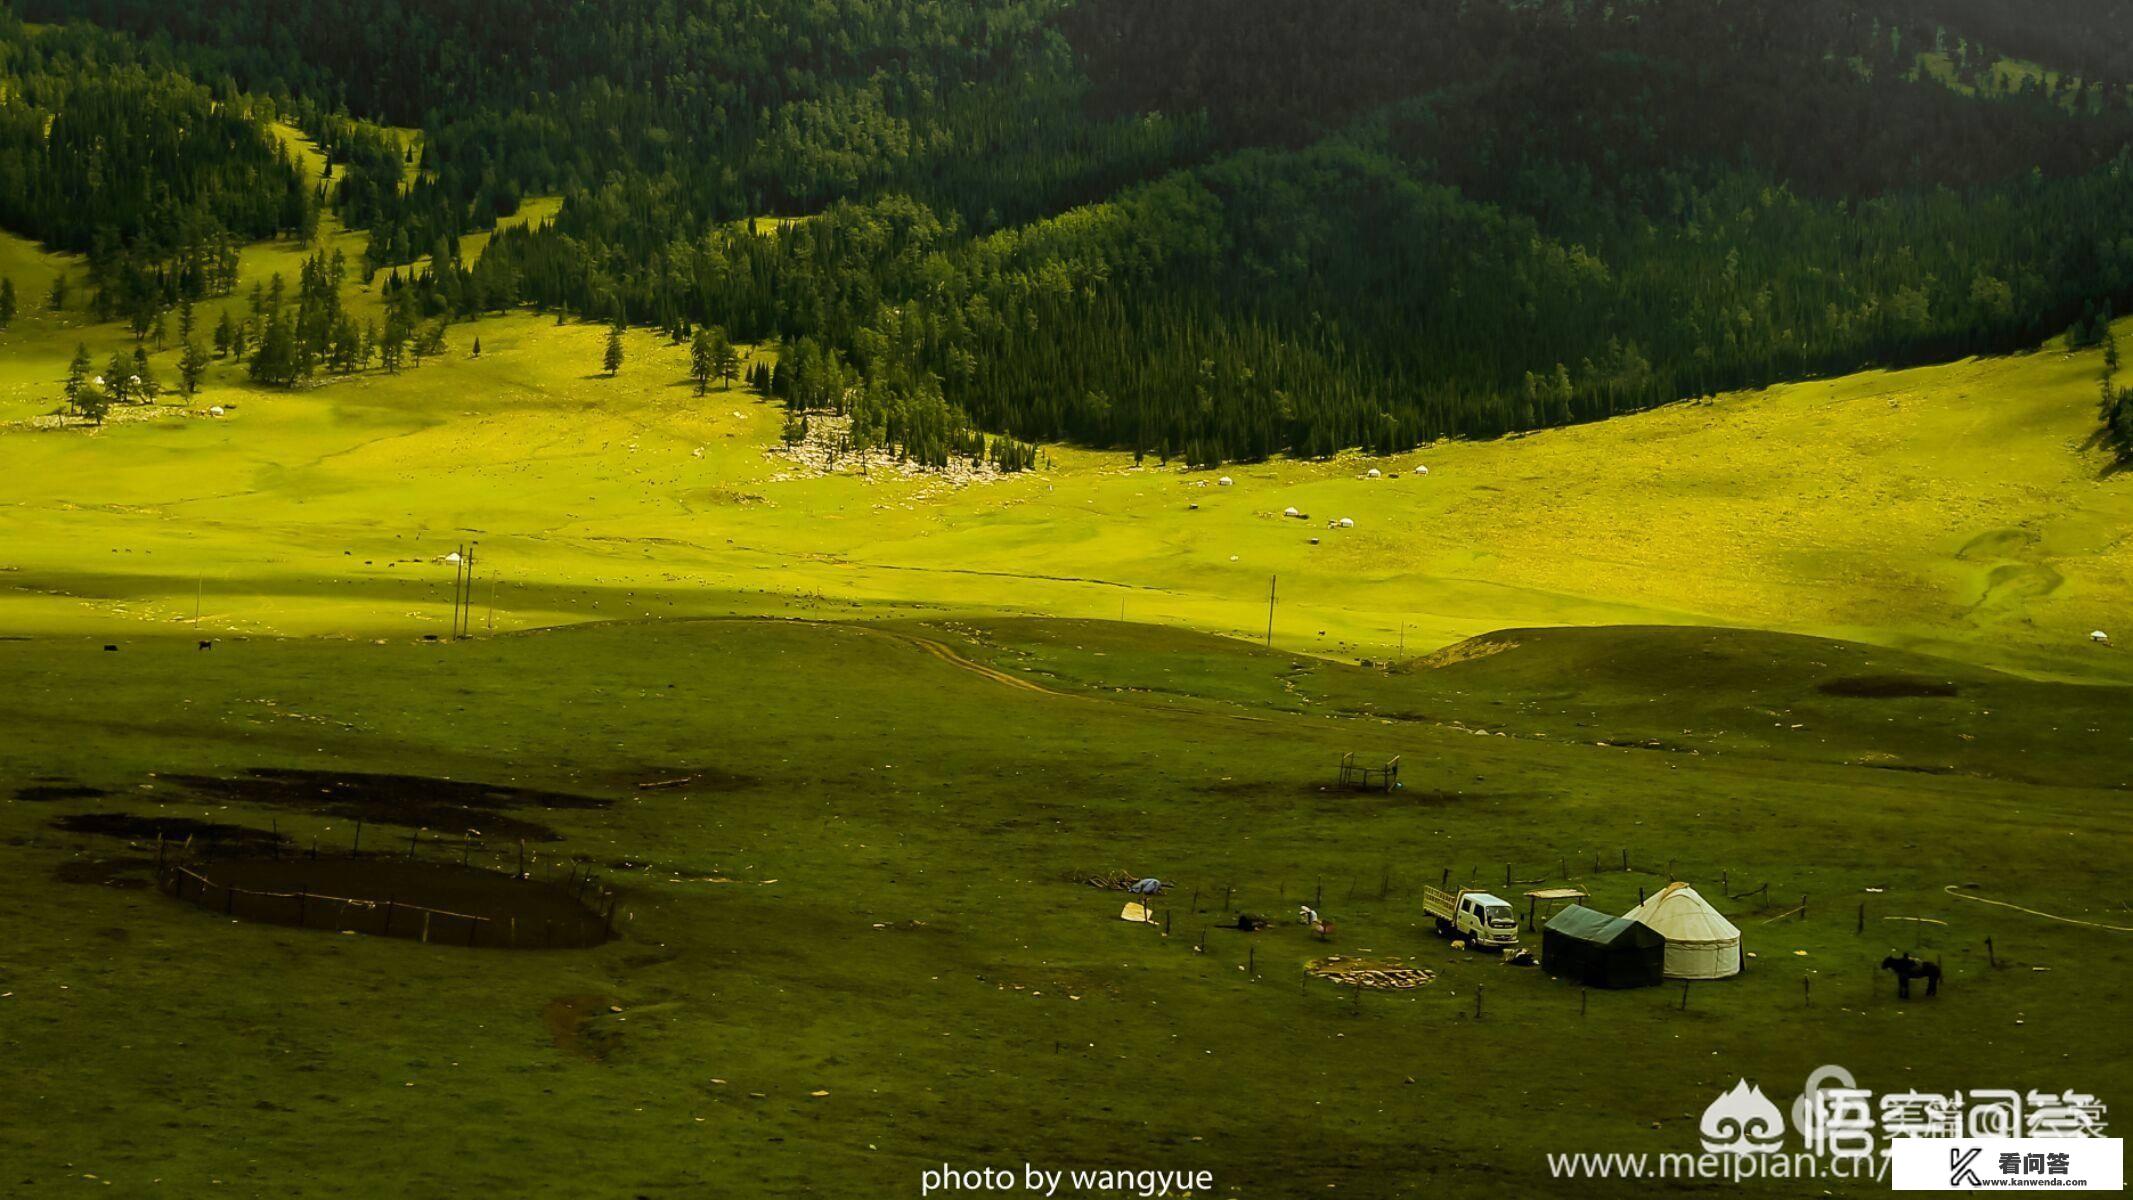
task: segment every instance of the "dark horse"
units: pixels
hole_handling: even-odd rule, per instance
[[[1887,956],[1881,963],[1881,968],[1895,973],[1899,984],[1899,999],[1909,999],[1911,982],[1915,978],[1923,978],[1927,985],[1926,996],[1936,996],[1943,971],[1938,964],[1917,959],[1908,954]]]

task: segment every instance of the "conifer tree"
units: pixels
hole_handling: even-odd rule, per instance
[[[76,352],[70,364],[64,385],[64,392],[70,408],[79,410],[81,393],[89,384],[89,377],[94,365],[84,344],[78,344]]]

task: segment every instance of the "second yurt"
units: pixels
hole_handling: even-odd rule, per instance
[[[1641,922],[1665,938],[1665,976],[1671,979],[1711,980],[1730,977],[1740,972],[1742,959],[1741,932],[1687,884],[1674,881],[1625,915],[1626,919]]]

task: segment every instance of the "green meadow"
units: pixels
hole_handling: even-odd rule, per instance
[[[1132,622],[609,621],[453,643],[249,638],[216,645],[142,633],[113,653],[78,635],[0,642],[6,678],[0,861],[9,878],[0,1035],[17,1113],[39,1115],[6,1168],[21,1195],[108,1183],[122,1195],[911,1195],[938,1165],[1209,1169],[1217,1196],[1543,1194],[1548,1150],[1695,1152],[1702,1108],[1743,1076],[1785,1101],[1817,1065],[1839,1063],[1875,1092],[2003,1087],[2124,1094],[2126,936],[2018,913],[1979,898],[2125,927],[2121,765],[2132,733],[2123,689],[2028,681],[1868,647],[1702,630],[1516,631],[1441,661],[1388,673]],[[363,771],[548,789],[605,806],[509,809],[561,839],[532,843],[536,877],[586,869],[617,890],[619,939],[595,950],[509,953],[236,922],[150,889],[154,840],[72,832],[54,823],[93,812],[240,826],[345,853],[357,813],[215,791],[262,769],[340,779]],[[1594,993],[1436,940],[1418,909],[1422,884],[1503,881],[1577,885],[1617,912],[1674,876],[1690,880],[1744,928],[1747,972],[1727,982]],[[1412,991],[1361,991],[1304,973],[1328,953],[1434,972]],[[1123,895],[1081,882],[1116,870],[1168,879],[1156,928],[1118,920]],[[1948,971],[1940,997],[1899,1003],[1879,957],[1914,946]],[[513,840],[433,826],[420,853],[515,870]],[[1334,791],[1336,758],[1403,755],[1401,792]],[[1853,696],[1835,682],[1925,680],[1924,695]],[[1298,902],[1315,903],[1338,927],[1324,944],[1294,922]],[[366,853],[413,832],[372,810]],[[1259,934],[1230,929],[1240,909],[1273,918]],[[1579,1194],[1650,1194],[1624,1185],[1578,1183]],[[1799,1195],[1798,1184],[1762,1182],[1746,1194]]]

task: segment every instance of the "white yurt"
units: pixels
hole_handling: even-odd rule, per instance
[[[1366,474],[1366,478],[1373,479],[1377,479],[1382,477],[1381,471],[1377,468],[1373,467],[1368,470]]]
[[[1666,978],[1700,980],[1728,978],[1741,972],[1741,932],[1687,884],[1674,881],[1625,915],[1626,919],[1640,922],[1665,937],[1664,972]]]
[[[1339,527],[1344,528],[1353,528],[1355,524],[1352,518],[1342,517],[1338,522]]]
[[[1426,476],[1430,473],[1427,465],[1417,465],[1414,470],[1414,474],[1420,476]]]
[[[2108,644],[2110,640],[2109,634],[2105,631],[2101,630],[2094,630],[2089,634],[2091,642]]]
[[[1284,517],[1293,518],[1300,516],[1299,510],[1293,506],[1289,506],[1284,509],[1283,514]]]
[[[1218,486],[1226,487],[1233,486],[1233,478],[1226,476],[1221,476],[1218,481]]]

